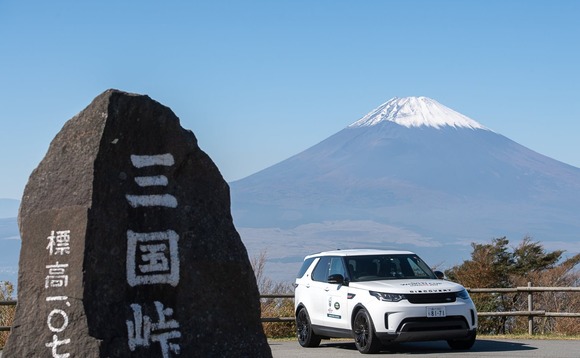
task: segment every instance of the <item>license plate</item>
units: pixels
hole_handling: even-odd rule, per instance
[[[446,314],[445,307],[427,307],[427,317],[432,318],[442,317],[446,317]]]

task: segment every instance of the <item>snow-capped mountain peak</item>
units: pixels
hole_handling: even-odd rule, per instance
[[[489,130],[477,122],[447,107],[432,99],[425,97],[407,97],[401,98],[395,97],[381,105],[357,121],[351,124],[349,127],[360,127],[373,126],[386,121],[390,121],[406,127],[418,127],[425,126],[439,128],[446,126]]]

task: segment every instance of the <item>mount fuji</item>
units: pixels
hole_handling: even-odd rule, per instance
[[[485,127],[479,123],[431,99],[424,97],[392,98],[342,130],[301,153],[243,179],[231,183],[232,211],[236,225],[251,255],[266,250],[268,273],[277,280],[291,280],[305,254],[329,249],[358,247],[401,248],[415,251],[433,265],[444,270],[469,258],[472,242],[487,242],[492,238],[506,236],[515,244],[527,235],[542,243],[546,249],[562,249],[571,254],[580,252],[580,169],[541,155]]]

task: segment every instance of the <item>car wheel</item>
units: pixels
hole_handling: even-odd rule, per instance
[[[366,309],[362,309],[357,312],[354,321],[353,328],[353,332],[355,340],[355,344],[360,353],[369,354],[375,353],[379,351],[381,347],[381,343],[375,333],[373,324],[370,316]]]
[[[321,338],[312,331],[310,319],[307,310],[303,306],[299,311],[296,317],[297,335],[298,340],[299,344],[303,347],[316,347],[320,344]]]
[[[472,334],[471,332],[470,335],[467,339],[463,339],[459,340],[458,339],[452,340],[448,340],[447,342],[450,347],[451,348],[455,350],[467,350],[471,348],[474,344],[476,340],[476,333],[475,330]]]

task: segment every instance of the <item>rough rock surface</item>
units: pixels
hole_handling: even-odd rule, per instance
[[[260,323],[259,293],[246,250],[233,224],[230,209],[229,187],[210,158],[198,146],[194,134],[180,126],[179,120],[171,110],[146,96],[108,90],[95,98],[87,108],[67,122],[52,142],[46,156],[32,174],[25,190],[19,215],[22,244],[19,275],[19,301],[12,333],[3,353],[3,358],[40,357],[270,357],[271,353]]]

